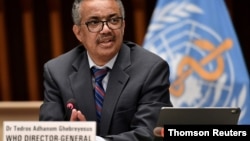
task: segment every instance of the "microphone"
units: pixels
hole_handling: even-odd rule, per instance
[[[73,109],[77,109],[76,103],[75,99],[72,98],[68,100],[66,106],[66,110],[64,118],[65,120],[69,120],[70,119],[66,117],[69,117],[71,116],[71,113]]]
[[[153,131],[153,132],[156,137],[164,137],[164,128],[162,127],[155,127]]]
[[[76,104],[75,99],[70,99],[67,101],[67,105],[66,106],[68,110],[71,110],[76,109]]]

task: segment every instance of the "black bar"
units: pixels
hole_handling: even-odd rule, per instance
[[[171,140],[175,141],[178,139],[184,139],[183,137],[185,137],[185,139],[199,139],[200,140],[209,137],[212,139],[222,139],[226,138],[227,139],[231,139],[228,137],[233,137],[233,139],[240,139],[241,141],[245,141],[249,140],[250,129],[250,125],[164,125],[164,141],[171,141]]]

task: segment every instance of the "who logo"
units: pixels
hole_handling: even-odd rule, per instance
[[[143,47],[160,56],[169,63],[170,69],[170,77],[171,85],[170,87],[171,99],[175,107],[241,107],[242,112],[240,117],[243,117],[247,110],[246,109],[247,93],[248,85],[237,83],[236,70],[238,69],[233,56],[235,46],[238,44],[230,35],[221,34],[223,29],[215,26],[217,23],[212,21],[210,18],[214,16],[207,17],[210,13],[200,6],[188,1],[174,1],[167,4],[156,7],[144,43]],[[219,25],[223,27],[222,23]]]

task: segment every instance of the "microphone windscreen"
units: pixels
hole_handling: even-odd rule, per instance
[[[164,137],[164,128],[162,127],[157,127],[155,128],[154,128],[153,132],[156,137]]]
[[[71,110],[75,108],[76,108],[76,103],[75,99],[69,99],[67,102],[67,103],[66,107]]]

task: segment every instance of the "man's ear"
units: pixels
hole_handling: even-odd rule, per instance
[[[81,42],[81,36],[80,33],[81,35],[80,30],[80,26],[75,25],[74,24],[72,29],[77,39]]]

